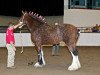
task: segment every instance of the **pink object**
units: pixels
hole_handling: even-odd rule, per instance
[[[14,29],[10,30],[9,27],[6,31],[6,43],[9,44],[11,43],[9,42],[13,42],[13,44],[15,44],[15,40],[13,30],[14,32]]]

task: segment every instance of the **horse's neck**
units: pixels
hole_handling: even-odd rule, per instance
[[[32,32],[38,28],[42,26],[42,24],[40,22],[36,21],[29,21],[28,20],[27,25],[29,29],[31,33]]]
[[[46,24],[44,24],[42,28],[49,31],[53,31],[58,27],[50,25]]]

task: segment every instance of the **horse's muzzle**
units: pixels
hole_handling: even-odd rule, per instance
[[[21,29],[25,24],[22,22],[19,23],[19,28]]]

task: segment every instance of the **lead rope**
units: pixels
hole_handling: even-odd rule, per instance
[[[21,53],[23,53],[23,45],[22,40],[21,29],[20,31],[20,36],[22,48]]]

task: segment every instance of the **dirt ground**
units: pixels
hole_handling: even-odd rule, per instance
[[[7,69],[6,66],[7,56],[7,52],[6,48],[0,48],[0,75],[100,75],[100,47],[77,47],[77,48],[79,52],[79,57],[81,64],[82,67],[79,70],[75,71],[68,71],[67,69],[68,67],[71,63],[71,56],[68,50],[67,51],[67,47],[60,47],[59,56],[53,56],[51,55],[51,51],[52,47],[45,47],[43,48],[44,52],[45,62],[46,60],[46,66],[45,66],[41,68],[35,68],[34,65],[37,61],[37,54],[34,48],[35,47],[24,47],[24,53],[20,54],[21,48],[19,47],[17,47],[16,55],[15,59],[15,63],[16,69]],[[33,62],[33,65],[28,65],[28,63],[31,63],[29,62]]]

